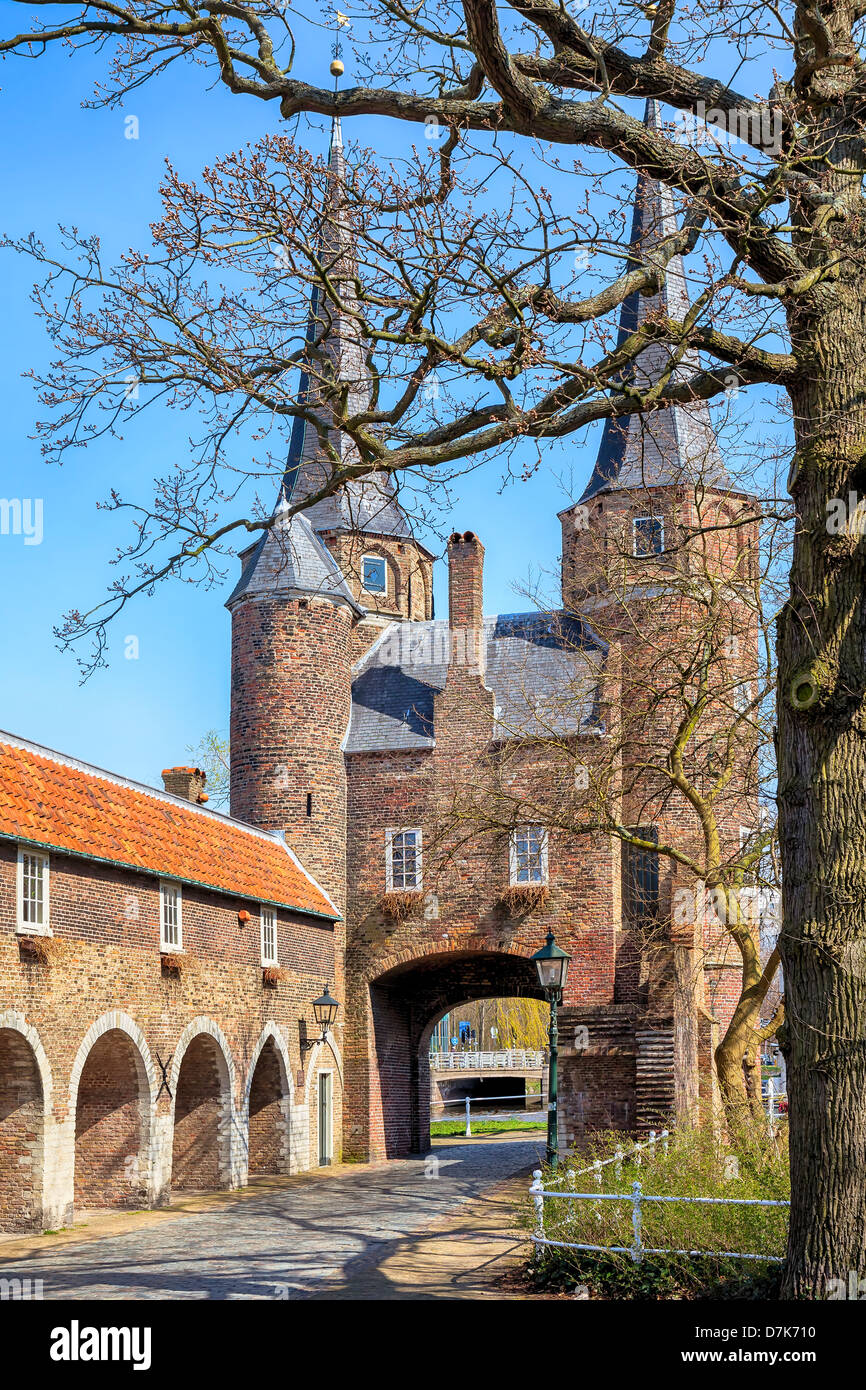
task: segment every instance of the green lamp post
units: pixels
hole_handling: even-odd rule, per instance
[[[549,932],[544,946],[531,957],[536,967],[539,982],[550,1005],[549,1046],[549,1087],[547,1157],[548,1165],[555,1170],[558,1165],[557,1091],[558,1087],[558,1007],[561,1003],[571,956],[557,946],[553,932]]]

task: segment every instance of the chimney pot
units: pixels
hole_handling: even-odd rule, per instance
[[[202,802],[208,799],[204,792],[204,788],[206,781],[206,775],[204,771],[198,768],[187,766],[169,767],[162,770],[162,775],[165,791],[194,803]]]

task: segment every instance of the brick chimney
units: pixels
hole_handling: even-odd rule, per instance
[[[483,675],[486,656],[483,631],[483,572],[484,546],[472,531],[451,534],[448,544],[449,572],[449,617],[451,641],[450,667],[461,667],[476,675]]]
[[[180,766],[163,769],[161,774],[166,792],[185,799],[194,803],[205,803],[209,799],[204,790],[206,782],[206,775],[201,769],[187,766]]]

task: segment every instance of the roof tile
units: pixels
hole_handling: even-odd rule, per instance
[[[157,791],[152,790],[0,732],[0,837],[16,839],[200,885],[242,898],[268,902],[334,919],[339,915],[331,901],[279,837]]]

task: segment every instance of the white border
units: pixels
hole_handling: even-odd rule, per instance
[[[509,886],[518,887],[549,884],[549,831],[546,827],[533,822],[516,827],[511,833],[509,839]],[[542,833],[541,858],[541,879],[528,879],[524,882],[518,880],[517,875],[518,870],[517,861],[517,836],[534,829],[540,829]]]
[[[396,891],[423,892],[423,829],[418,826],[401,826],[386,829],[385,835],[386,857],[386,891],[391,892]],[[393,882],[393,836],[407,833],[414,833],[417,837],[416,858],[417,874],[415,887],[395,890]]]
[[[16,934],[28,936],[54,936],[51,926],[50,901],[50,856],[46,851],[30,846],[27,842],[18,844],[16,882]],[[24,884],[23,863],[25,855],[42,861],[44,866],[43,893],[43,901],[44,919],[41,925],[24,921],[23,912]]]
[[[160,952],[169,954],[183,952],[183,887],[181,881],[160,879],[159,886],[159,918]],[[165,939],[164,930],[165,925],[164,914],[164,892],[167,888],[177,892],[177,930],[178,940],[176,944],[170,943]]]

